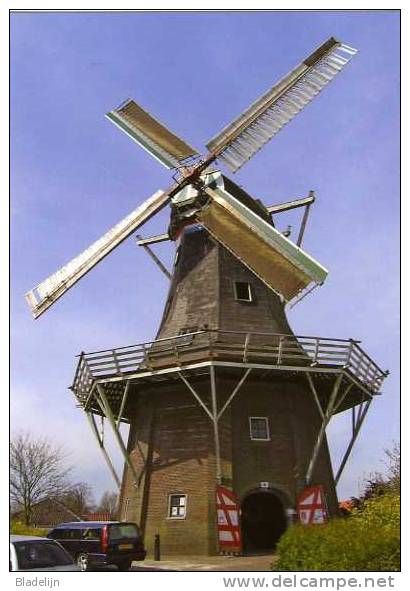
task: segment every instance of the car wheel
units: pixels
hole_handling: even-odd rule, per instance
[[[90,569],[89,558],[87,554],[85,553],[80,553],[76,558],[76,563],[79,568],[82,572],[89,571]]]
[[[122,571],[127,571],[130,569],[132,562],[133,561],[122,561],[116,565],[119,570]]]

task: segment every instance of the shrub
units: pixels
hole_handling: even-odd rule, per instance
[[[306,526],[298,524],[288,529],[279,542],[277,549],[279,558],[273,568],[278,571],[400,571],[400,497],[396,494],[387,494],[367,500],[360,510],[356,509],[349,518],[335,518],[327,524]]]
[[[10,533],[20,535],[40,536],[44,536],[48,533],[49,529],[40,528],[28,526],[20,522],[16,521],[11,521],[10,528]]]

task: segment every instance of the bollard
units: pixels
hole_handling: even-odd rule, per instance
[[[160,536],[159,534],[155,534],[154,541],[154,560],[156,561],[160,561]]]

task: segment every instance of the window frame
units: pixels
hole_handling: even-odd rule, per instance
[[[240,302],[251,303],[254,301],[254,297],[253,293],[252,284],[248,281],[246,281],[234,280],[234,292],[235,300]],[[249,299],[240,298],[238,294],[237,284],[242,284],[247,285],[248,291]]]
[[[251,441],[270,441],[271,439],[270,434],[269,421],[269,417],[265,416],[250,416],[248,417],[249,421],[249,433]],[[258,437],[254,437],[252,433],[252,420],[255,420],[253,419],[257,419],[259,420],[263,419],[265,421],[267,438]]]
[[[180,493],[174,492],[176,493],[168,493],[168,498],[167,519],[174,520],[182,520],[186,519],[187,515],[188,499],[188,495],[185,493]],[[171,510],[173,506],[171,502],[172,497],[184,497],[185,499],[185,504],[184,506],[185,510],[184,515],[179,515],[175,516],[171,515]],[[184,505],[179,505],[179,507],[183,506]]]

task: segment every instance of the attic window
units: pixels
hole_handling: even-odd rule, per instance
[[[251,284],[247,282],[243,282],[235,281],[234,284],[234,288],[235,296],[236,300],[241,301],[251,302],[253,300],[252,293]]]

